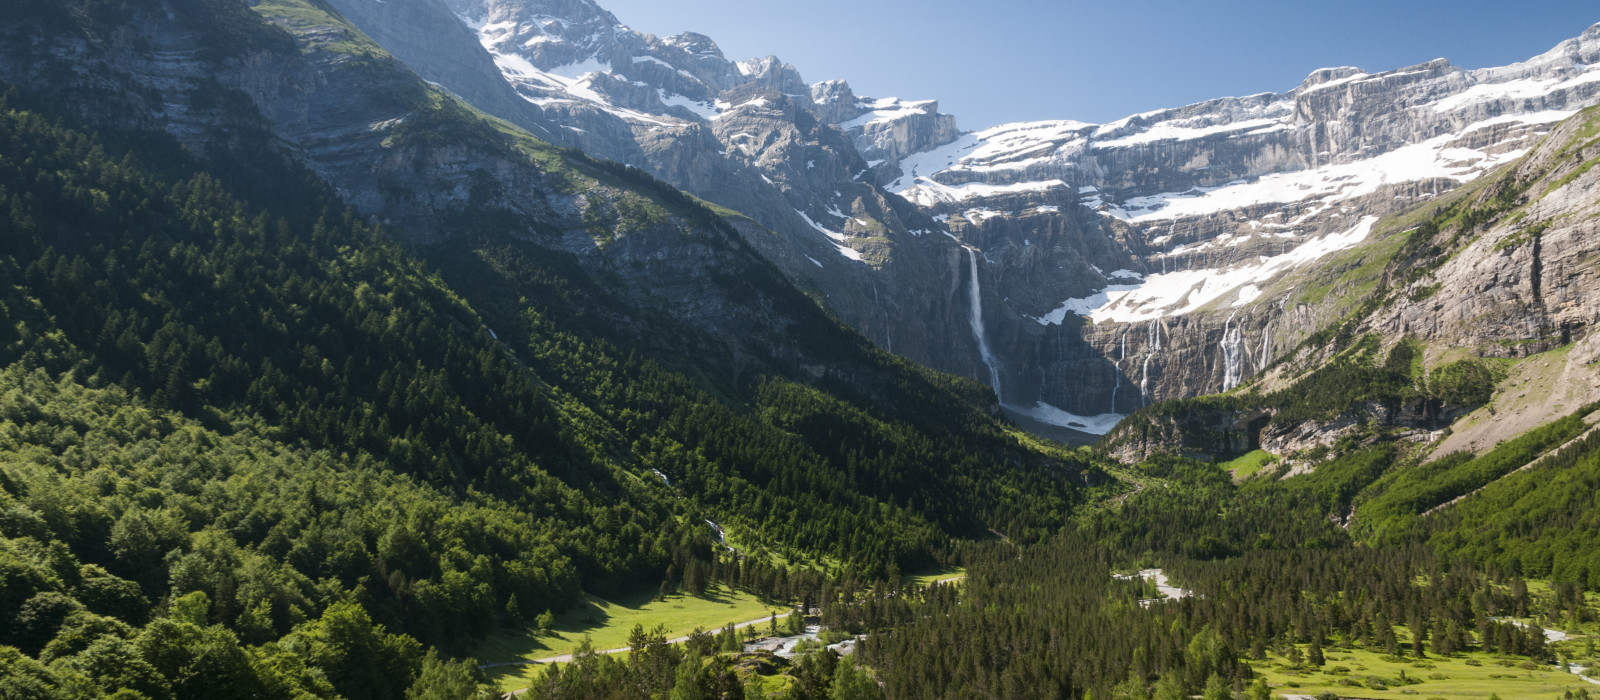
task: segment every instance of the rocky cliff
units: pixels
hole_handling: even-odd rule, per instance
[[[1468,72],[1442,60],[1382,73],[1338,67],[1317,71],[1291,91],[1209,101],[1101,124],[1061,121],[1010,124],[965,134],[934,103],[860,97],[843,80],[806,84],[797,68],[772,57],[733,62],[703,34],[658,37],[635,31],[589,0],[330,0],[355,24],[429,78],[492,113],[604,158],[633,165],[724,208],[744,238],[792,280],[878,344],[913,360],[988,382],[1018,419],[1097,434],[1151,401],[1229,390],[1269,367],[1287,350],[1338,317],[1353,285],[1336,273],[1298,287],[1280,283],[1304,270],[1355,270],[1370,262],[1349,257],[1368,237],[1386,235],[1383,217],[1441,195],[1512,162],[1575,110],[1600,100],[1600,30],[1595,29],[1523,64]],[[413,29],[418,17],[453,25],[425,38]]]
[[[735,375],[751,362],[820,367],[818,376],[852,371],[774,339],[808,322],[795,304],[810,307],[740,235],[672,188],[638,171],[555,147],[483,118],[444,89],[429,85],[344,18],[291,3],[262,3],[254,7],[210,2],[184,4],[208,13],[241,12],[239,17],[204,17],[170,8],[140,8],[96,34],[61,33],[5,37],[8,46],[33,45],[33,50],[0,54],[0,80],[33,100],[60,101],[97,129],[164,133],[198,155],[268,149],[286,155],[333,188],[356,210],[403,232],[427,250],[447,246],[463,236],[507,235],[533,243],[610,285],[607,292],[662,319],[700,330],[727,346],[704,350],[722,357]],[[263,20],[279,28],[271,45],[231,45],[208,26]],[[33,25],[24,24],[5,31],[28,33]]]
[[[1218,392],[1238,386],[1339,315],[1341,307],[1323,304],[1331,289],[1343,304],[1352,282],[1330,273],[1311,285],[1279,284],[1298,273],[1332,267],[1348,272],[1370,262],[1348,254],[1371,236],[1389,234],[1382,218],[1438,197],[1518,159],[1577,110],[1600,101],[1599,26],[1532,60],[1506,67],[1467,71],[1442,60],[1376,74],[1348,67],[1317,71],[1292,91],[1212,101],[1139,115],[1101,125],[1062,121],[1009,124],[965,135],[944,146],[907,156],[888,187],[949,221],[952,232],[986,252],[994,274],[987,321],[1009,404],[1039,420],[1100,427],[1151,401]],[[1062,231],[1083,232],[1077,246],[1040,245]]]
[[[1217,338],[1224,358],[1238,346],[1242,388],[1229,398],[1151,407],[1108,436],[1107,448],[1124,459],[1137,460],[1153,452],[1178,451],[1221,458],[1259,447],[1284,456],[1334,449],[1351,440],[1406,439],[1437,443],[1432,452],[1479,451],[1600,399],[1600,374],[1593,365],[1600,352],[1600,336],[1591,332],[1600,318],[1600,291],[1593,263],[1600,251],[1594,220],[1600,210],[1600,176],[1592,169],[1600,160],[1600,108],[1589,108],[1561,122],[1510,167],[1448,195],[1370,224],[1372,231],[1359,244],[1327,258],[1324,266],[1293,271],[1268,286],[1261,296],[1298,300],[1292,305],[1253,304],[1231,324],[1278,329],[1274,345],[1251,358],[1248,339]],[[1335,396],[1344,393],[1356,398],[1309,411],[1294,407],[1297,395]],[[1393,380],[1401,387],[1377,400],[1360,398],[1358,388]],[[1350,381],[1328,381],[1329,367],[1346,369]]]
[[[977,377],[984,368],[977,341],[969,329],[968,269],[960,243],[932,233],[941,229],[927,213],[878,186],[878,173],[894,168],[902,155],[941,144],[958,135],[953,117],[937,113],[936,104],[859,98],[842,82],[806,85],[797,69],[771,56],[739,62],[728,60],[711,38],[691,33],[667,38],[636,32],[587,0],[331,0],[331,4],[422,74],[465,97],[483,77],[485,63],[495,65],[494,76],[556,126],[556,140],[601,157],[633,165],[727,210],[736,227],[788,277],[880,346],[932,366]],[[419,42],[401,17],[451,15],[474,42]],[[458,54],[473,52],[477,75],[467,82],[451,69],[464,63]]]

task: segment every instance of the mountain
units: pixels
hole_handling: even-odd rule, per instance
[[[1599,28],[1525,65],[1465,72],[1440,62],[1387,74],[1326,70],[1286,94],[1219,100],[1099,126],[1056,121],[962,134],[934,103],[856,97],[842,81],[808,85],[777,59],[729,63],[706,37],[639,35],[588,1],[279,0],[4,1],[0,36],[0,620],[0,697],[37,698],[530,698],[1270,698],[1273,694],[1587,698],[1595,656],[1600,395],[1594,301],[1600,119],[1589,68]],[[1107,433],[1092,449],[1036,439],[1020,428],[1067,437]]]
[[[1341,68],[1319,70],[1290,92],[1218,100],[1128,117],[1102,126],[1063,121],[1011,124],[981,131],[902,161],[902,173],[888,187],[949,220],[952,232],[986,252],[996,269],[988,320],[1004,382],[1020,388],[1005,400],[1025,407],[1035,400],[1082,415],[1127,413],[1151,401],[1225,391],[1263,369],[1329,318],[1315,315],[1322,290],[1274,283],[1367,238],[1371,222],[1491,173],[1527,152],[1559,122],[1600,99],[1600,28],[1595,28],[1523,64],[1469,71],[1440,60],[1383,73]],[[1039,246],[1049,230],[1105,228],[1116,243],[1091,252]],[[1044,385],[1037,397],[1022,388]]]
[[[1511,166],[1421,205],[1367,225],[1369,235],[1314,268],[1293,269],[1265,289],[1263,297],[1307,288],[1321,300],[1278,311],[1280,322],[1303,333],[1294,346],[1284,348],[1264,370],[1224,397],[1156,404],[1135,413],[1106,439],[1107,449],[1135,461],[1155,452],[1186,452],[1224,459],[1260,447],[1304,468],[1355,445],[1403,440],[1433,445],[1427,451],[1437,457],[1460,451],[1481,454],[1533,428],[1550,423],[1600,399],[1600,376],[1592,368],[1600,345],[1591,330],[1597,321],[1592,259],[1600,250],[1594,239],[1592,220],[1600,180],[1593,174],[1595,131],[1600,125],[1600,108],[1588,108],[1556,125]]]
[[[1013,417],[1041,433],[1080,440],[1149,402],[1228,389],[1262,368],[1317,325],[1279,317],[1310,299],[1303,294],[1246,300],[1286,273],[1365,238],[1367,217],[1381,217],[1490,173],[1523,153],[1555,123],[1600,99],[1595,29],[1523,64],[1468,71],[1441,60],[1376,74],[1349,67],[1318,70],[1290,92],[1221,99],[1133,116],[1104,125],[1059,121],[1008,124],[965,134],[934,103],[857,97],[843,80],[806,85],[797,69],[772,57],[734,63],[702,34],[661,38],[631,30],[593,2],[460,1],[447,8],[472,29],[508,84],[562,125],[577,146],[639,167],[733,211],[751,241],[796,283],[819,294],[832,312],[880,345],[912,360],[989,383]],[[340,10],[355,18],[425,6],[442,17],[441,0],[341,0]],[[407,45],[397,19],[361,25],[384,45]],[[424,73],[456,61],[438,50],[409,59]],[[868,264],[851,266],[827,253],[829,249]],[[981,252],[981,266],[962,247]]]
[[[11,3],[0,33],[0,316],[0,395],[0,616],[0,695],[70,697],[394,697],[452,676],[474,691],[477,668],[422,649],[467,654],[489,634],[584,605],[584,593],[755,591],[779,605],[822,597],[825,579],[886,577],[947,561],[957,543],[998,530],[1021,542],[1044,536],[1110,480],[1089,456],[1036,441],[993,416],[983,386],[913,365],[874,347],[795,287],[717,211],[643,172],[553,144],[428,82],[317,0],[177,0],[167,4]]]
[[[793,282],[826,302],[831,312],[882,347],[932,366],[959,366],[954,358],[977,354],[969,335],[954,347],[939,340],[945,328],[967,326],[965,253],[953,240],[925,235],[938,228],[928,215],[877,186],[876,172],[892,167],[903,154],[943,143],[957,135],[954,118],[937,112],[936,105],[857,97],[843,81],[808,86],[795,68],[772,57],[736,62],[726,59],[712,39],[695,33],[663,38],[633,31],[592,1],[532,2],[521,0],[337,0],[331,5],[423,76],[471,101],[483,83],[499,81],[539,113],[539,119],[493,104],[473,104],[537,133],[554,122],[552,141],[640,169],[730,211],[728,220]],[[445,34],[418,34],[417,26],[449,25]],[[460,40],[463,30],[476,35],[475,43]]]

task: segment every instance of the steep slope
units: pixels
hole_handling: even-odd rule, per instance
[[[1524,153],[1553,124],[1600,99],[1595,63],[1598,29],[1523,64],[1467,72],[1442,60],[1372,75],[1350,67],[1318,71],[1291,92],[1223,99],[1135,116],[1105,125],[1060,121],[1005,125],[962,136],[935,103],[858,98],[842,80],[806,86],[796,69],[771,57],[738,63],[727,60],[708,37],[690,34],[663,39],[632,31],[592,2],[461,1],[451,7],[475,28],[504,75],[523,94],[581,133],[621,134],[615,123],[626,123],[643,156],[592,141],[583,147],[641,160],[652,173],[747,215],[781,236],[746,235],[789,276],[823,295],[831,309],[880,345],[917,361],[989,382],[1015,418],[1043,433],[1104,432],[1119,416],[1160,399],[1231,389],[1311,330],[1279,316],[1300,298],[1257,298],[1268,283],[1363,241],[1379,218],[1488,173]],[[871,188],[868,166],[934,218],[930,222]],[[873,264],[836,270],[837,260],[804,247],[824,242]],[[984,253],[975,271],[964,254],[937,231]]]
[[[1316,307],[1321,291],[1275,284],[1289,274],[1319,264],[1367,239],[1378,219],[1483,176],[1523,155],[1559,122],[1600,99],[1600,26],[1525,63],[1467,72],[1442,60],[1377,74],[1344,67],[1318,71],[1291,92],[1217,100],[1134,116],[1104,125],[1064,121],[1009,124],[966,135],[945,146],[909,156],[889,188],[950,220],[952,232],[984,251],[995,268],[989,323],[1004,382],[1014,386],[1044,385],[1043,393],[1004,396],[1019,409],[1047,419],[1057,406],[1083,416],[1127,413],[1151,401],[1227,390],[1269,365],[1328,318],[1304,319],[1292,313],[1303,304]],[[1075,246],[1039,247],[1051,232],[1075,229],[1091,234]]]
[[[782,599],[817,591],[820,574],[716,547],[714,531],[871,577],[936,561],[956,539],[996,528],[1024,541],[1055,528],[1101,474],[1081,457],[1040,446],[990,417],[981,385],[920,369],[881,351],[825,314],[712,211],[642,172],[550,146],[429,86],[320,2],[176,0],[162,7],[30,3],[0,29],[0,202],[4,202],[0,276],[5,403],[0,479],[6,618],[27,620],[0,639],[35,656],[61,636],[50,673],[77,673],[108,693],[129,683],[94,653],[141,659],[169,647],[226,656],[226,669],[196,677],[176,651],[141,679],[157,695],[246,696],[279,681],[317,695],[394,696],[430,667],[410,637],[457,651],[491,629],[572,605],[579,591],[727,581]],[[322,639],[359,633],[376,655],[347,665]],[[285,680],[272,675],[295,663],[320,669]],[[72,618],[79,606],[122,622]],[[34,667],[8,656],[5,673]]]
[[[1561,123],[1528,154],[1493,176],[1426,205],[1373,225],[1373,236],[1317,269],[1296,271],[1264,288],[1263,296],[1306,294],[1315,298],[1279,312],[1297,345],[1281,354],[1261,376],[1232,395],[1206,401],[1158,405],[1136,414],[1105,443],[1127,459],[1182,446],[1215,455],[1235,454],[1258,446],[1282,455],[1333,448],[1369,438],[1372,427],[1393,428],[1425,442],[1438,441],[1435,457],[1465,449],[1480,453],[1509,438],[1566,415],[1600,397],[1600,378],[1591,366],[1600,347],[1591,331],[1596,321],[1593,213],[1600,196],[1591,153],[1600,115],[1592,107]]]
[[[958,135],[953,117],[938,113],[936,103],[857,97],[843,80],[807,86],[796,69],[772,57],[740,62],[729,61],[709,37],[693,34],[661,38],[633,31],[595,3],[527,0],[334,0],[333,5],[424,75],[465,96],[481,82],[499,80],[560,125],[558,139],[598,156],[633,165],[725,209],[730,221],[790,279],[823,301],[832,313],[883,347],[921,363],[980,378],[988,376],[976,340],[968,329],[970,275],[964,251],[947,237],[926,235],[943,229],[924,213],[877,186],[879,174],[894,171],[903,155],[944,143]],[[442,45],[443,36],[422,47],[405,21],[456,13],[482,43]],[[474,52],[480,75],[454,82],[460,54]],[[482,75],[481,65],[498,64],[494,75]]]

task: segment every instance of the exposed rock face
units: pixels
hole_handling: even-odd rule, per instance
[[[1409,229],[1387,233],[1402,257],[1377,257],[1376,287],[1360,298],[1381,299],[1345,321],[1349,338],[1373,334],[1389,345],[1404,338],[1422,342],[1431,358],[1491,357],[1522,358],[1563,347],[1516,369],[1511,391],[1498,393],[1461,435],[1445,438],[1434,454],[1463,449],[1482,451],[1507,438],[1570,413],[1600,393],[1600,374],[1591,366],[1600,353],[1594,328],[1600,321],[1600,280],[1593,261],[1600,256],[1600,175],[1593,167],[1600,158],[1592,137],[1600,125],[1600,113],[1591,108],[1559,124],[1527,157],[1475,190],[1460,194],[1436,215],[1423,210]],[[1331,420],[1290,420],[1275,416],[1274,409],[1248,410],[1227,402],[1183,409],[1182,415],[1157,410],[1112,436],[1106,447],[1117,456],[1135,461],[1153,452],[1182,451],[1203,456],[1228,456],[1257,446],[1282,455],[1334,444],[1371,424],[1388,429],[1389,438],[1433,440],[1471,406],[1452,406],[1435,398],[1411,400],[1395,407],[1374,403],[1349,409]],[[1318,343],[1279,345],[1274,352],[1285,362],[1264,368],[1263,389],[1295,391],[1296,374],[1321,365],[1333,351],[1328,338]],[[1291,308],[1250,307],[1293,335],[1329,326],[1345,308],[1329,297],[1318,303],[1300,303]],[[1315,276],[1302,272],[1284,281],[1304,284]],[[1418,226],[1443,220],[1436,230]]]
[[[960,137],[955,116],[938,112],[938,102],[931,100],[909,102],[893,98],[878,99],[857,98],[844,81],[830,81],[812,86],[815,110],[828,121],[836,123],[852,137],[858,150],[874,169],[874,179],[887,179],[899,171],[901,161],[909,155],[944,145]]]
[[[772,56],[735,63],[703,34],[659,38],[631,30],[589,0],[331,0],[342,12],[427,77],[525,128],[549,128],[552,140],[637,167],[750,218],[737,226],[782,272],[879,345],[911,359],[988,383],[992,365],[1002,402],[1039,420],[1102,432],[1120,415],[1157,400],[1216,392],[1248,380],[1343,311],[1285,280],[1336,259],[1368,239],[1363,223],[1434,197],[1516,159],[1572,111],[1600,100],[1600,27],[1524,64],[1466,72],[1442,60],[1378,74],[1345,67],[1319,70],[1290,92],[1220,99],[1097,125],[1066,121],[1012,124],[965,135],[934,103],[860,97],[842,80],[807,85],[796,68]],[[975,284],[991,361],[984,362],[971,324]],[[409,17],[441,22],[446,14],[461,20],[432,36],[417,35]],[[962,245],[978,249],[976,278]],[[508,104],[507,88],[528,106]]]
[[[562,145],[572,143],[568,132],[546,117],[543,110],[517,93],[501,76],[491,57],[479,48],[476,34],[441,3],[394,3],[369,0],[329,0],[329,4],[371,36],[383,36],[385,49],[412,68],[424,79],[447,87],[463,99],[486,112],[512,122],[543,138]]]
[[[987,252],[997,278],[988,321],[1008,384],[1035,392],[1005,397],[1020,408],[1039,401],[1083,417],[1127,412],[1147,401],[1220,392],[1269,367],[1282,353],[1339,316],[1340,308],[1321,302],[1327,290],[1299,288],[1283,281],[1329,263],[1368,239],[1371,221],[1432,198],[1515,160],[1577,109],[1600,102],[1600,31],[1599,26],[1531,61],[1502,68],[1466,71],[1441,60],[1382,74],[1338,67],[1317,72],[1291,92],[1221,99],[1098,125],[1064,121],[1010,124],[962,136],[948,145],[907,156],[888,187],[951,221],[951,231]],[[1049,247],[1027,256],[1012,253],[1059,230],[1097,231],[1106,244],[1066,252]],[[1530,274],[1465,271],[1460,282],[1497,285],[1531,285]],[[1534,251],[1508,261],[1521,270],[1531,270]],[[1459,313],[1483,313],[1491,293]],[[1159,352],[1151,338],[1154,324],[1165,329]],[[1058,213],[1038,213],[1065,202]]]
[[[477,37],[472,46],[520,96],[556,124],[559,140],[601,157],[635,165],[685,190],[751,218],[737,227],[795,283],[815,293],[835,315],[883,347],[928,365],[976,377],[987,373],[967,324],[966,268],[959,243],[934,232],[942,230],[927,214],[877,186],[877,175],[903,154],[956,137],[955,118],[937,113],[935,104],[857,98],[844,82],[808,86],[795,68],[773,57],[730,62],[711,39],[696,33],[660,38],[619,26],[614,16],[587,0],[334,0],[337,6],[384,46],[415,47],[415,38],[382,17],[411,13],[454,13]],[[458,46],[435,52],[406,50],[406,61],[458,93],[467,93],[445,68],[457,62]],[[402,11],[394,6],[427,7]]]
[[[196,153],[204,154],[221,138],[248,138],[281,149],[338,190],[355,209],[397,225],[424,244],[448,244],[463,212],[492,213],[505,232],[572,259],[633,309],[657,309],[675,321],[703,330],[726,346],[706,349],[737,361],[753,358],[793,366],[814,364],[841,375],[852,372],[789,344],[774,342],[798,322],[819,322],[804,300],[738,234],[716,226],[692,226],[672,216],[648,220],[602,242],[591,229],[589,216],[614,210],[624,198],[637,197],[620,168],[610,167],[577,190],[569,185],[575,168],[532,160],[496,132],[341,21],[309,12],[280,15],[263,8],[262,16],[288,31],[287,46],[214,47],[214,37],[190,25],[194,18],[153,7],[137,7],[128,22],[103,35],[47,34],[5,38],[9,45],[32,45],[37,51],[0,56],[0,79],[33,99],[61,98],[64,103],[84,106],[79,117],[95,128],[152,128],[167,133]],[[34,32],[35,26],[0,26],[0,32]]]
[[[1485,232],[1431,273],[1405,287],[1400,301],[1374,315],[1365,326],[1388,335],[1406,334],[1445,346],[1467,347],[1487,356],[1521,357],[1583,338],[1600,320],[1600,272],[1593,263],[1600,250],[1600,175],[1589,167],[1600,153],[1590,140],[1596,117],[1590,110],[1564,123],[1502,180],[1503,186],[1525,188],[1511,213],[1491,223]],[[1503,190],[1493,187],[1472,201],[1482,207]]]

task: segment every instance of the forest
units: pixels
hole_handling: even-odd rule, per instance
[[[957,540],[999,526],[1026,540],[1058,528],[1097,470],[1084,455],[1036,442],[976,408],[983,389],[874,350],[797,291],[762,277],[724,281],[783,299],[796,335],[767,339],[855,368],[872,381],[811,377],[774,356],[731,374],[719,339],[671,320],[619,322],[629,303],[560,255],[485,227],[460,248],[416,247],[355,215],[333,191],[254,130],[231,130],[201,154],[157,133],[81,126],[53,97],[9,87],[0,103],[0,359],[5,385],[0,432],[0,610],[4,697],[197,696],[454,697],[482,680],[466,653],[483,637],[577,605],[580,594],[732,584],[775,600],[800,600],[831,582],[947,563]],[[568,153],[559,164],[633,192],[672,226],[726,239],[732,232],[699,204],[640,173]],[[202,20],[272,47],[272,31],[257,19],[203,4]],[[708,519],[768,555],[730,559]],[[211,105],[235,123],[251,123],[247,102],[218,99]],[[786,570],[783,560],[828,561],[829,571]],[[88,4],[77,10],[104,21],[111,10]],[[466,110],[444,110],[441,121],[476,119]],[[79,16],[47,16],[71,32]]]
[[[552,616],[583,607],[587,595],[703,596],[720,587],[792,612],[783,623],[694,632],[680,645],[659,629],[635,628],[623,654],[585,646],[537,676],[521,697],[545,699],[1263,698],[1299,687],[1423,693],[1452,679],[1552,697],[1589,697],[1573,668],[1596,665],[1600,452],[1587,407],[1484,452],[1427,458],[1377,431],[1327,449],[1311,472],[1289,478],[1282,462],[1244,480],[1215,463],[1162,453],[1131,465],[1029,436],[998,414],[990,389],[881,352],[788,282],[712,209],[645,173],[511,133],[362,44],[347,47],[353,64],[419,112],[390,145],[447,149],[465,139],[536,165],[547,181],[612,197],[583,214],[599,255],[635,240],[689,241],[726,264],[697,284],[744,305],[730,313],[769,320],[720,335],[629,285],[627,262],[583,260],[495,209],[460,210],[447,243],[427,242],[363,215],[272,136],[247,96],[219,84],[193,101],[211,124],[193,149],[164,132],[103,119],[118,90],[74,98],[0,82],[0,698],[467,698],[493,695],[477,650],[492,634],[548,634]],[[1492,364],[1465,359],[1423,372],[1413,342],[1390,344],[1337,328],[1332,356],[1284,390],[1156,404],[1130,419],[1134,431],[1206,412],[1271,410],[1275,421],[1327,420],[1360,403],[1462,409],[1487,403],[1500,377]],[[239,2],[171,0],[202,39],[196,60],[231,68],[244,51],[302,51],[295,38]],[[26,30],[95,47],[124,40],[114,29],[148,7],[121,0],[0,3]],[[1446,209],[1405,254],[1430,261],[1446,254],[1438,237],[1501,211]],[[275,11],[327,17],[332,11],[315,0],[278,0]],[[761,636],[794,639],[788,656],[745,646]],[[913,574],[956,567],[966,575],[935,586]],[[27,53],[6,28],[8,60]]]

